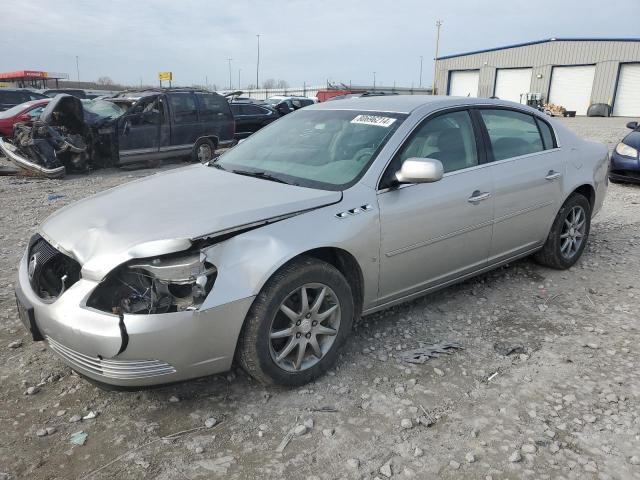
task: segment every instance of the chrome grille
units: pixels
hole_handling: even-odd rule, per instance
[[[169,364],[158,360],[106,360],[79,353],[63,345],[47,336],[46,341],[51,349],[73,367],[86,371],[97,376],[114,379],[129,380],[141,379],[171,374],[176,372],[175,368]]]

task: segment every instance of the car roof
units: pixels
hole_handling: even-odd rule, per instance
[[[313,100],[312,98],[303,96],[290,96],[278,95],[274,95],[268,98],[271,99],[304,99]]]
[[[465,97],[459,97],[439,95],[385,95],[378,96],[357,97],[319,103],[306,107],[305,110],[311,109],[330,110],[345,110],[376,111],[408,114],[421,107],[430,106],[435,109],[465,105],[489,105],[517,107],[533,111],[530,107],[522,104],[496,99]]]

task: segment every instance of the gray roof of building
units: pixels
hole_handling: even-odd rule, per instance
[[[520,47],[545,43],[562,41],[569,42],[585,41],[602,42],[640,42],[640,38],[549,38],[551,39],[546,39],[521,43],[472,51],[438,57],[437,60],[441,60],[458,57],[494,51]]]

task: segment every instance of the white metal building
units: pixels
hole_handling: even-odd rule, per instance
[[[621,116],[640,117],[640,39],[616,39],[608,38],[586,39],[555,39],[551,39],[439,57],[436,64],[436,88],[438,94],[479,97],[494,97],[524,103],[526,93],[540,93],[544,101],[560,105],[581,115],[585,115],[589,106],[594,103],[605,103],[611,106],[612,115]]]

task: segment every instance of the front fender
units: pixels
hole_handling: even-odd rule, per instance
[[[342,203],[321,208],[244,233],[203,250],[208,260],[217,267],[218,275],[212,290],[201,308],[205,309],[258,294],[270,277],[281,267],[294,258],[314,249],[326,247],[338,248],[351,254],[359,264],[364,282],[363,300],[365,306],[376,299],[378,287],[380,230],[378,210],[374,192],[370,190],[370,197],[366,199],[345,193]],[[372,209],[341,219],[336,217],[336,213],[365,204],[371,205]]]

